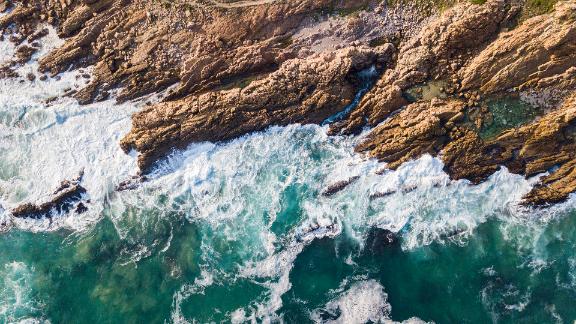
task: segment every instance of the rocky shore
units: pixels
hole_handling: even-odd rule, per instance
[[[574,151],[576,123],[574,119],[575,100],[576,38],[576,2],[559,2],[552,13],[535,17],[509,31],[502,31],[494,40],[452,73],[439,74],[454,84],[450,100],[434,98],[428,102],[422,100],[405,106],[400,112],[371,131],[367,139],[357,147],[358,151],[365,152],[386,162],[393,168],[408,160],[426,154],[439,155],[445,163],[445,170],[455,179],[467,179],[478,184],[504,165],[512,172],[531,176],[551,171],[524,199],[527,204],[541,205],[565,200],[575,189]],[[482,139],[470,119],[474,110],[490,111],[479,98],[497,94],[511,95],[517,93],[545,99],[546,114],[524,126],[506,130],[493,139]],[[379,83],[360,107],[375,107],[365,102],[393,97],[382,93],[399,92],[402,99],[402,88],[391,89],[394,85]],[[384,119],[394,105],[387,101],[383,108],[376,110]],[[489,122],[492,117],[489,112],[479,119]],[[407,73],[417,74],[420,64]],[[424,30],[421,36],[426,38],[428,31]],[[433,54],[433,60],[439,58]]]
[[[36,219],[43,218],[47,218],[51,219],[55,215],[63,213],[67,213],[73,210],[78,214],[84,213],[89,208],[83,203],[89,203],[89,200],[83,201],[87,191],[81,184],[83,173],[82,171],[79,176],[72,180],[63,180],[59,186],[45,202],[39,204],[27,203],[18,206],[11,211],[12,215],[17,218],[32,218]]]
[[[120,143],[126,152],[136,149],[141,173],[152,171],[155,163],[175,149],[184,148],[192,142],[227,140],[274,125],[297,123],[321,123],[350,105],[361,87],[359,72],[374,67],[378,79],[347,117],[330,125],[330,134],[356,134],[367,128],[372,128],[355,150],[385,162],[393,169],[424,154],[438,156],[445,162],[445,171],[454,179],[467,179],[474,183],[482,182],[501,167],[529,177],[544,173],[532,191],[525,196],[524,203],[538,206],[564,201],[576,188],[576,1],[561,0],[549,11],[533,15],[526,2],[518,0],[488,0],[482,5],[460,0],[441,8],[436,1],[411,2],[401,5],[375,1],[247,1],[237,2],[189,1],[159,2],[120,0],[4,1],[0,2],[2,34],[18,46],[13,60],[0,68],[0,77],[19,77],[15,67],[28,61],[36,51],[35,41],[44,36],[46,24],[54,25],[66,43],[40,59],[39,77],[46,79],[72,68],[94,67],[89,84],[69,94],[83,104],[107,99],[113,91],[118,101],[133,100],[164,91],[161,103],[148,105],[133,116],[132,129]],[[495,135],[483,135],[482,131],[501,117],[493,102],[503,97],[512,97],[527,103],[537,111],[533,119],[503,125]],[[347,184],[339,183],[325,191],[326,196],[334,195]]]

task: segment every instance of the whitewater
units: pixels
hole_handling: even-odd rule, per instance
[[[556,206],[536,210],[519,206],[520,198],[529,191],[538,178],[526,179],[503,168],[479,186],[448,178],[440,159],[428,156],[406,163],[393,172],[386,165],[353,152],[362,136],[327,136],[328,126],[298,125],[271,128],[223,143],[195,143],[159,162],[146,181],[132,190],[115,191],[117,184],[137,174],[136,153],[124,154],[118,143],[131,127],[130,116],[148,102],[160,101],[162,94],[119,105],[112,100],[82,106],[61,94],[86,82],[79,71],[69,71],[49,80],[0,79],[0,251],[0,323],[121,322],[307,322],[324,323],[492,321],[563,322],[574,320],[576,313],[572,302],[576,296],[576,197]],[[62,180],[75,178],[82,169],[84,173],[82,184],[86,189],[88,212],[56,215],[51,219],[16,219],[9,212],[21,203],[45,201]],[[36,73],[37,59],[62,43],[52,29],[32,61],[18,69],[19,74]],[[14,49],[9,41],[0,41],[0,63],[9,59]],[[356,178],[343,190],[331,196],[321,195],[329,186]],[[391,243],[385,239],[393,232],[397,239]]]

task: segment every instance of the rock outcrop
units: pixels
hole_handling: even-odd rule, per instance
[[[553,86],[557,89],[576,89],[576,13],[576,1],[566,1],[558,4],[552,14],[538,16],[525,21],[515,29],[501,34],[466,66],[460,73],[462,82],[462,90],[478,89],[484,93],[492,93],[514,88],[527,89],[547,88]]]
[[[182,148],[192,142],[222,140],[230,139],[254,131],[261,130],[271,125],[286,125],[292,123],[319,123],[341,110],[353,100],[355,93],[354,74],[375,64],[388,60],[392,54],[393,46],[389,44],[377,48],[361,47],[354,47],[332,52],[317,54],[310,58],[289,60],[282,65],[279,70],[251,83],[245,87],[212,92],[167,102],[144,109],[133,117],[133,129],[121,142],[124,151],[135,149],[139,152],[139,165],[142,171],[147,171],[155,160],[163,156],[173,148]]]
[[[356,149],[388,163],[389,168],[395,168],[405,161],[427,154],[440,156],[445,164],[445,169],[453,179],[467,179],[474,183],[480,183],[504,165],[512,172],[525,175],[529,177],[546,172],[551,173],[541,178],[539,184],[524,198],[524,204],[541,205],[563,201],[576,189],[575,153],[576,119],[576,94],[574,84],[576,36],[576,3],[568,1],[559,3],[552,13],[532,18],[515,29],[501,34],[460,69],[451,74],[447,71],[447,77],[462,78],[462,97],[454,95],[446,99],[423,100],[407,105],[397,114],[391,117],[371,131],[366,140],[359,144]],[[494,93],[501,94],[518,89],[554,93],[554,97],[545,98],[551,110],[539,119],[517,128],[511,128],[490,139],[482,139],[473,123],[481,122],[491,114],[477,116],[478,120],[471,120],[479,109],[475,100],[467,99],[480,96],[476,94],[470,95],[467,91],[481,92],[483,97]],[[392,97],[401,98],[402,88],[398,86],[395,91],[400,96],[390,96],[391,91],[386,91],[377,96],[379,88],[364,100],[382,100],[383,109],[387,112],[395,111],[401,103],[387,100]],[[384,88],[394,89],[394,81]]]
[[[549,113],[540,119],[517,129],[508,130],[492,140],[484,141],[477,136],[474,132],[468,131],[460,138],[447,145],[442,154],[447,172],[455,179],[469,179],[474,183],[478,183],[484,180],[502,166],[506,166],[511,172],[532,176],[545,172],[551,172],[551,174],[542,178],[540,182],[525,198],[525,202],[529,204],[540,205],[550,202],[558,202],[567,198],[570,193],[576,190],[576,173],[574,169],[576,158],[576,94],[570,97],[556,110]]]
[[[437,155],[452,139],[451,134],[456,123],[461,121],[464,117],[464,103],[459,100],[448,100],[434,99],[429,102],[421,102],[410,104],[397,114],[371,131],[367,139],[355,147],[358,152],[366,152],[370,155],[388,163],[389,168],[394,169],[410,159],[417,158],[425,154]]]
[[[402,94],[411,87],[431,79],[446,78],[454,73],[469,59],[489,41],[495,37],[502,26],[508,24],[519,10],[517,6],[511,6],[509,2],[502,0],[492,0],[483,5],[476,5],[464,3],[455,6],[448,10],[441,16],[423,28],[419,34],[408,40],[400,47],[397,61],[393,69],[387,70],[371,91],[364,98],[348,120],[334,127],[333,132],[341,131],[347,134],[358,132],[366,124],[374,126],[381,122],[391,113],[409,103]]]
[[[445,169],[453,179],[467,179],[476,184],[485,180],[502,166],[507,167],[511,172],[531,176],[549,172],[530,193],[525,196],[524,203],[534,205],[560,202],[566,199],[570,193],[576,191],[576,94],[570,97],[556,110],[533,122],[515,129],[511,129],[490,140],[484,140],[464,122],[464,104],[457,100],[434,100],[430,103],[425,102],[408,105],[404,110],[373,130],[365,141],[358,145],[356,149],[389,163],[388,167],[394,169],[404,162],[428,154],[440,156],[445,164]]]
[[[86,193],[86,189],[80,185],[83,174],[81,173],[77,179],[62,181],[60,185],[51,196],[49,200],[41,204],[25,203],[11,210],[12,216],[18,218],[31,218],[36,219],[45,218],[52,218],[53,215],[62,213],[66,213],[74,209],[79,214],[85,212],[87,208],[82,201],[83,197]]]
[[[165,89],[169,86],[179,83],[178,87],[169,98],[173,99],[227,85],[244,78],[274,71],[284,60],[295,58],[303,47],[293,43],[291,36],[303,20],[323,11],[360,7],[366,5],[367,1],[335,1],[329,0],[281,1],[255,5],[246,4],[229,8],[221,4],[208,5],[200,1],[166,3],[132,0],[62,1],[35,0],[31,1],[17,1],[16,9],[0,20],[0,30],[17,26],[11,31],[24,39],[43,21],[57,26],[59,35],[68,38],[64,45],[53,51],[40,60],[40,71],[54,75],[73,67],[95,66],[91,83],[76,93],[75,97],[83,104],[106,99],[111,89],[122,88],[117,97],[118,101],[130,100]]]
[[[377,5],[369,1],[345,1],[319,0],[221,3],[199,1],[158,3],[140,0],[98,0],[66,1],[34,0],[28,1],[0,2],[2,12],[14,4],[14,8],[0,18],[0,28],[18,47],[15,60],[0,69],[0,77],[16,77],[14,66],[28,61],[36,50],[34,41],[46,34],[38,27],[44,22],[54,25],[67,42],[40,60],[40,71],[53,76],[68,69],[93,65],[93,76],[84,88],[69,93],[83,103],[104,100],[114,90],[119,101],[136,99],[172,87],[158,104],[147,106],[133,117],[133,128],[121,142],[124,151],[137,150],[142,173],[149,172],[155,162],[174,149],[183,148],[192,142],[226,140],[273,125],[296,123],[320,123],[350,104],[358,92],[357,72],[374,65],[382,76],[346,118],[332,125],[331,134],[355,134],[365,126],[375,127],[355,149],[386,162],[391,169],[424,154],[440,155],[452,179],[466,178],[477,184],[504,165],[513,172],[529,176],[549,172],[524,200],[532,205],[561,201],[576,189],[574,178],[574,107],[576,83],[576,3],[572,0],[560,1],[551,12],[516,23],[525,3],[515,0],[490,0],[481,5],[460,1],[436,16],[430,17],[428,11],[405,17],[392,17],[402,11],[389,10],[385,2]],[[494,116],[482,102],[486,97],[507,95],[536,97],[545,116],[485,139],[477,131]],[[412,97],[410,91],[431,81],[443,83],[440,98]],[[120,184],[119,189],[130,189],[146,178],[136,177]],[[335,194],[348,184],[344,181],[328,188],[324,195]],[[30,205],[22,209],[33,211],[41,206]]]
[[[551,174],[544,177],[539,182],[524,198],[524,203],[531,205],[546,205],[561,202],[567,199],[568,196],[576,190],[576,160],[572,159],[571,161],[566,163],[561,166]]]

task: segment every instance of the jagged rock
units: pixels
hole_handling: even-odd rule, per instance
[[[38,49],[26,45],[22,45],[16,49],[15,55],[15,59],[13,60],[13,64],[23,64],[27,62],[31,59],[32,55],[38,51]]]
[[[106,98],[100,94],[119,86],[123,88],[117,97],[119,101],[129,100],[162,90],[180,81],[180,86],[170,98],[176,99],[198,91],[205,91],[252,76],[273,71],[284,61],[302,53],[297,45],[291,46],[291,36],[302,21],[317,12],[342,8],[358,8],[366,5],[369,1],[351,1],[315,0],[271,2],[258,5],[239,5],[228,8],[225,4],[214,3],[209,5],[199,3],[164,5],[148,1],[112,0],[63,2],[66,6],[47,0],[17,1],[17,8],[7,17],[0,18],[0,29],[17,22],[24,38],[31,35],[42,20],[57,25],[60,36],[69,37],[64,45],[42,58],[40,62],[40,72],[49,72],[54,75],[71,67],[94,65],[94,77],[91,83],[74,95],[82,103],[88,103]]]
[[[389,163],[389,168],[395,168],[407,160],[417,158],[426,153],[440,156],[445,164],[445,171],[454,179],[467,179],[476,184],[485,180],[502,166],[506,166],[511,172],[531,176],[550,171],[550,175],[543,177],[535,188],[524,197],[524,204],[539,205],[564,201],[571,192],[576,191],[576,94],[573,94],[558,108],[533,122],[515,129],[511,129],[490,140],[482,140],[477,133],[463,125],[463,103],[458,101],[434,100],[430,103],[414,103],[373,130],[366,140],[356,148],[360,151],[366,151],[371,155]],[[393,191],[380,194],[376,194],[374,198],[396,193]]]
[[[11,24],[16,23],[25,23],[32,16],[37,12],[36,8],[19,6],[8,14],[4,16],[0,17],[0,29],[5,28]]]
[[[540,206],[564,201],[572,193],[576,191],[576,159],[573,159],[561,166],[551,174],[542,178],[538,184],[526,195],[524,197],[524,204]]]
[[[132,190],[138,188],[141,184],[143,182],[147,181],[147,177],[145,176],[134,176],[129,179],[120,182],[116,187],[116,191],[120,192],[123,191]]]
[[[27,39],[28,43],[32,44],[34,42],[48,35],[49,34],[49,30],[46,28],[44,28],[30,35]]]
[[[511,172],[531,176],[553,170],[552,174],[541,179],[541,183],[526,196],[525,202],[530,204],[541,205],[547,202],[557,202],[566,199],[569,193],[576,191],[576,174],[574,170],[574,161],[576,157],[576,93],[564,102],[562,106],[538,120],[517,129],[508,130],[492,140],[484,141],[474,133],[470,131],[460,138],[447,145],[442,155],[447,172],[455,179],[468,179],[475,183],[481,182],[497,170],[502,165],[506,166]],[[553,172],[554,167],[560,168]]]
[[[78,178],[71,180],[67,180],[63,181],[48,201],[40,204],[25,203],[11,210],[12,216],[18,218],[30,218],[39,219],[44,217],[51,218],[53,212],[60,213],[69,211],[75,208],[78,213],[86,212],[87,208],[81,201],[82,197],[86,193],[86,189],[80,184],[83,175],[82,171]]]
[[[0,2],[0,13],[2,13],[6,11],[11,7],[11,3],[9,1],[5,0],[1,1]]]
[[[59,28],[59,35],[62,37],[67,37],[72,35],[76,32],[80,30],[86,23],[100,12],[111,7],[111,5],[116,1],[112,0],[98,0],[100,1],[85,2],[76,7],[66,18],[62,23]]]
[[[75,211],[76,214],[81,214],[89,210],[88,209],[84,203],[81,202],[76,206]]]
[[[42,21],[56,26],[60,35],[67,38],[65,44],[40,59],[40,70],[53,76],[72,67],[94,66],[92,78],[84,89],[66,92],[84,103],[106,99],[113,88],[119,88],[118,101],[135,99],[179,83],[163,101],[134,115],[132,131],[122,140],[123,150],[139,150],[139,165],[144,172],[173,148],[183,148],[191,141],[224,140],[274,125],[321,122],[351,102],[357,88],[354,73],[373,64],[386,71],[347,119],[332,127],[332,132],[355,133],[365,125],[377,126],[356,149],[387,162],[392,169],[408,160],[427,153],[441,156],[452,178],[466,178],[478,184],[504,164],[512,171],[530,176],[551,170],[525,199],[527,203],[539,204],[564,200],[574,189],[574,99],[566,99],[576,86],[576,5],[573,0],[559,2],[554,12],[532,18],[508,30],[523,2],[513,0],[490,0],[482,6],[461,2],[417,28],[412,24],[407,32],[398,27],[388,34],[385,27],[371,28],[378,19],[372,14],[342,19],[332,29],[333,18],[318,23],[312,16],[333,9],[355,9],[367,5],[369,1],[332,1],[328,0],[280,1],[247,6],[243,3],[216,3],[195,2],[193,8],[139,0],[105,0],[65,1],[34,0],[15,2],[15,9],[0,18],[0,30],[10,33],[9,39],[18,45],[27,39],[30,44],[46,33],[37,30]],[[483,94],[525,89],[554,93],[547,108],[554,108],[543,117],[517,129],[509,130],[490,140],[484,140],[462,121],[465,114],[479,127],[491,116],[478,105]],[[447,82],[442,91],[449,98],[419,101],[410,104],[406,97],[407,90],[431,80]],[[356,38],[364,44],[383,44],[390,40],[400,41],[400,50],[394,55],[392,45],[371,48],[354,43]],[[28,46],[20,46],[16,64],[27,61],[31,56]],[[18,75],[8,65],[0,68],[0,78]],[[139,182],[135,180],[120,184],[119,189],[128,189]],[[32,211],[43,206],[28,205],[21,208]],[[343,184],[335,184],[328,192],[341,190]],[[334,46],[334,39],[346,40]],[[376,6],[381,14],[385,4]]]
[[[322,192],[322,196],[326,197],[330,197],[343,190],[348,186],[359,179],[361,177],[357,176],[355,176],[345,180],[339,181],[327,187],[326,190]]]
[[[11,68],[8,66],[0,66],[0,79],[9,78],[15,78],[19,76],[19,74]]]
[[[403,96],[403,92],[414,85],[425,82],[430,78],[445,78],[449,75],[454,73],[456,68],[480,49],[497,34],[502,24],[506,23],[517,13],[519,8],[510,6],[509,1],[501,0],[492,0],[483,5],[475,5],[468,3],[461,3],[445,11],[441,17],[422,28],[421,32],[400,47],[396,65],[393,69],[387,70],[371,91],[362,100],[357,109],[353,112],[348,120],[334,127],[332,133],[342,131],[347,134],[357,132],[367,123],[373,127],[382,121],[390,114],[408,103]]]
[[[388,163],[388,168],[395,169],[403,163],[427,153],[433,155],[437,155],[451,139],[451,131],[455,123],[463,119],[464,103],[459,100],[447,100],[435,99],[429,102],[422,102],[410,104],[399,113],[380,125],[370,132],[366,139],[357,146],[356,150],[360,152],[367,152],[371,156]]]
[[[350,82],[351,75],[391,55],[394,48],[390,45],[385,45],[377,48],[359,47],[346,48],[335,52],[321,53],[305,59],[295,59],[285,62],[280,69],[261,80],[254,81],[244,88],[211,92],[197,96],[190,96],[180,100],[163,103],[147,108],[133,116],[133,127],[130,133],[122,140],[121,144],[125,152],[135,148],[140,154],[138,159],[141,170],[146,172],[157,159],[162,157],[173,148],[182,148],[192,142],[225,140],[254,131],[261,130],[271,125],[285,125],[291,123],[318,123],[337,112],[350,103],[355,94],[355,85]]]
[[[453,179],[467,179],[476,184],[482,182],[502,166],[506,166],[511,172],[531,176],[550,171],[531,192],[524,197],[524,203],[534,205],[559,202],[567,198],[570,193],[576,191],[576,174],[574,170],[576,151],[576,94],[574,90],[574,49],[576,45],[575,29],[576,6],[573,1],[558,3],[555,12],[530,19],[515,29],[502,34],[491,44],[487,46],[460,71],[463,76],[461,99],[422,101],[408,105],[399,112],[374,129],[356,149],[387,162],[390,168],[396,168],[402,163],[425,154],[439,155],[445,163],[445,169]],[[484,140],[467,123],[467,119],[476,123],[492,118],[492,114],[475,107],[479,98],[478,90],[486,92],[503,92],[519,86],[557,91],[553,101],[564,102],[541,118],[519,128],[507,130],[492,139]],[[379,94],[387,101],[388,94],[377,89],[372,96]],[[402,87],[392,85],[384,88],[397,90],[399,98]],[[416,57],[431,57],[420,54]]]
[[[497,39],[489,45],[461,71],[462,90],[479,89],[486,93],[497,92],[518,87],[522,89],[529,88],[547,88],[553,86],[557,89],[567,89],[576,87],[576,16],[576,1],[564,1],[557,4],[552,14],[537,16],[525,21],[517,28],[499,35]]]
[[[0,35],[4,33],[4,30],[12,28],[11,32],[17,32],[19,37],[16,37],[16,34],[12,34],[9,38],[12,42],[18,45],[30,35],[33,34],[37,26],[36,22],[36,18],[38,15],[37,9],[33,6],[26,7],[22,6],[18,6],[10,12],[0,18]]]

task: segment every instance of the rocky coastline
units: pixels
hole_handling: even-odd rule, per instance
[[[321,123],[351,104],[361,87],[359,72],[373,67],[378,73],[377,80],[347,117],[330,124],[330,134],[347,136],[369,129],[355,151],[385,162],[392,170],[427,153],[443,160],[446,172],[454,179],[467,179],[474,184],[482,182],[501,167],[528,177],[544,174],[522,202],[527,205],[542,206],[563,201],[576,190],[576,0],[560,0],[550,11],[527,15],[527,2],[518,0],[489,0],[480,5],[460,0],[441,8],[434,2],[410,2],[406,5],[374,1],[295,1],[237,2],[191,1],[159,2],[120,0],[0,1],[2,35],[18,46],[13,60],[0,68],[0,78],[36,78],[18,75],[15,67],[28,61],[37,50],[34,42],[46,35],[46,24],[54,25],[65,43],[39,60],[39,80],[54,77],[66,70],[93,66],[91,78],[86,87],[67,93],[83,104],[108,99],[112,92],[118,101],[137,100],[155,92],[166,94],[159,103],[147,105],[132,117],[132,130],[119,143],[126,152],[137,151],[141,175],[149,173],[157,162],[175,149],[181,149],[194,142],[227,140],[274,125]],[[535,107],[535,117],[515,123],[506,124],[494,134],[483,136],[482,130],[493,125],[499,117],[493,102],[502,97],[514,97]],[[324,196],[337,195],[352,179],[326,189]]]

